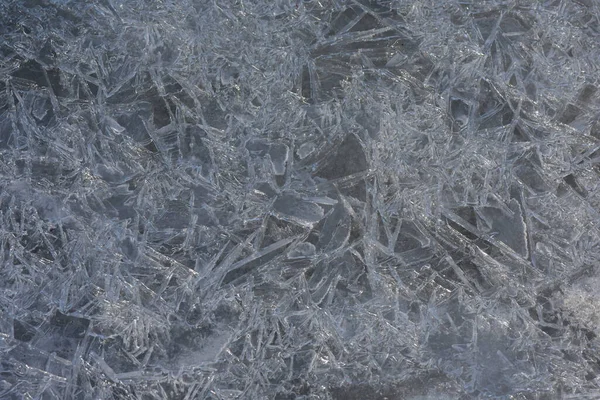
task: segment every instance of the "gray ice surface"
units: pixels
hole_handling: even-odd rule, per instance
[[[0,399],[140,399],[415,400],[434,399],[600,399],[600,1],[589,0],[1,0],[0,5]]]

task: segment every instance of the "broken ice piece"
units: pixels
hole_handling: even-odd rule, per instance
[[[116,120],[108,116],[104,116],[104,122],[106,126],[107,129],[112,133],[118,135],[125,131],[125,128],[119,124]]]
[[[266,196],[270,198],[276,196],[277,192],[273,189],[269,183],[265,182],[261,182],[257,184],[256,183],[254,190],[255,194],[257,194],[262,196]]]
[[[350,236],[351,220],[350,216],[342,203],[338,203],[325,220],[319,241],[319,245],[321,249],[332,250],[336,250],[342,247],[348,240]]]
[[[303,225],[310,226],[322,219],[324,215],[324,210],[314,202],[306,201],[293,195],[285,194],[276,199],[273,205],[274,209],[283,217]]]
[[[287,146],[283,144],[273,144],[269,151],[273,172],[276,175],[283,175],[285,172],[285,167],[288,160],[288,155],[289,151]]]
[[[490,232],[493,232],[494,238],[504,243],[516,252],[524,257],[528,257],[528,252],[526,228],[521,207],[516,200],[511,199],[508,205],[509,210],[512,211],[513,215],[508,215],[507,211],[499,208],[491,207],[482,207],[477,210],[479,218],[484,221]]]
[[[314,151],[316,147],[314,143],[310,142],[307,142],[300,146],[296,152],[297,156],[301,159],[304,159]]]
[[[305,199],[322,205],[335,205],[339,202],[337,200],[330,198],[326,196],[320,196],[316,197],[309,197]]]
[[[393,57],[389,59],[385,66],[387,68],[394,68],[399,66],[405,63],[408,59],[408,58],[405,54],[401,53],[396,53]]]
[[[260,140],[252,139],[247,142],[245,146],[251,156],[264,157],[269,151],[271,145]]]
[[[219,396],[218,398],[225,399],[236,399],[240,398],[243,393],[243,392],[239,390],[229,389],[218,389],[217,392]]]
[[[32,112],[33,116],[37,119],[40,120],[44,119],[44,118],[47,114],[49,110],[50,105],[47,99],[43,97],[38,97],[33,101]]]
[[[304,242],[299,244],[293,248],[288,252],[288,259],[296,259],[309,258],[314,256],[316,251],[315,247],[312,243]]]

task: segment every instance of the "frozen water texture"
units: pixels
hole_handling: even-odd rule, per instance
[[[0,7],[0,399],[500,399],[600,398],[600,185],[600,3],[593,0],[89,0],[3,0]]]

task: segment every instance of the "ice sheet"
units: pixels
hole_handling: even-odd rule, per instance
[[[458,399],[481,398],[512,399],[597,398],[600,391],[600,296],[600,185],[599,3],[591,0],[419,0],[189,0],[167,1],[123,0],[0,1],[0,399]]]

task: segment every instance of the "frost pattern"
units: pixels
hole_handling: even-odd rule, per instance
[[[600,394],[600,274],[600,189],[599,4],[592,0],[319,0],[164,0],[7,0],[0,6],[0,399],[339,399],[598,398]]]

